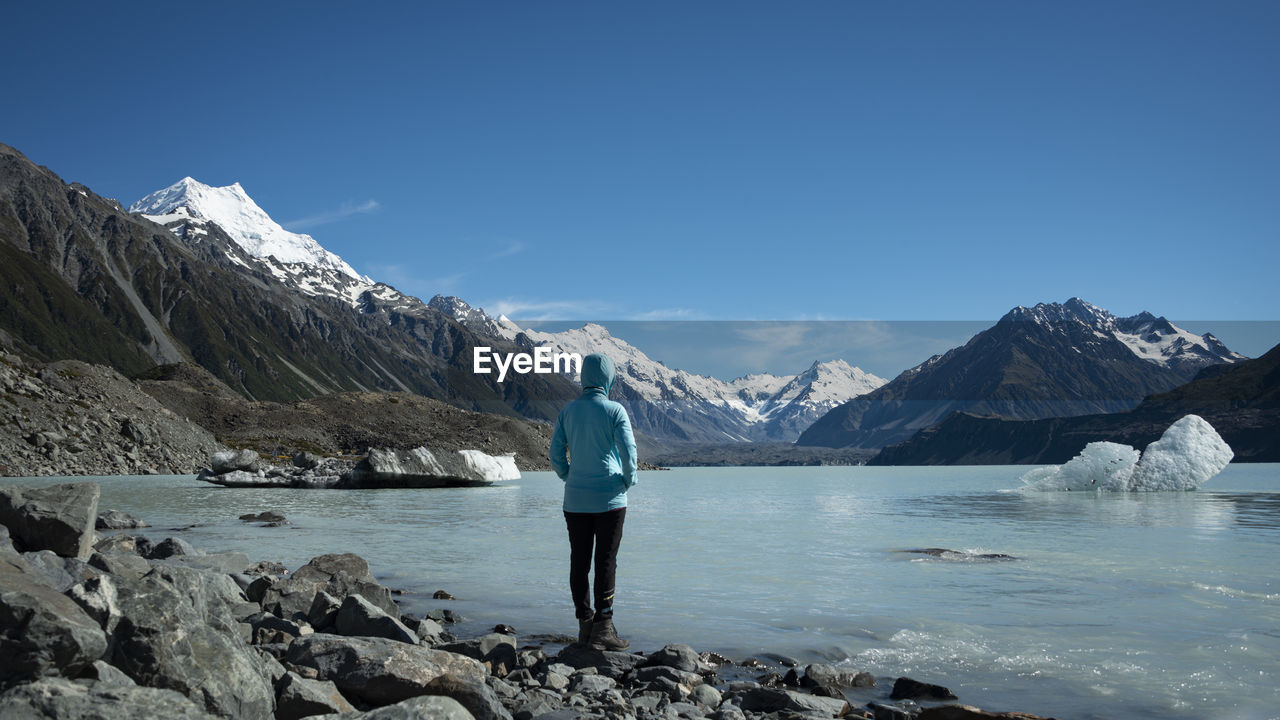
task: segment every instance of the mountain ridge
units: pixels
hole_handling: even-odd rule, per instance
[[[1200,336],[1198,344],[1187,337],[1196,337],[1151,314],[1120,318],[1077,297],[1062,303],[1042,303],[1030,308],[1016,306],[990,328],[978,333],[965,344],[910,368],[879,389],[845,403],[818,419],[799,437],[798,444],[875,450],[901,441],[958,411],[1021,420],[1115,412],[1131,409],[1150,394],[1166,391],[1191,379],[1199,369],[1212,364],[1240,362],[1244,357],[1229,351],[1210,335]]]

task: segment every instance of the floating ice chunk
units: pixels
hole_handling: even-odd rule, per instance
[[[1233,456],[1232,450],[1208,422],[1195,415],[1187,415],[1173,424],[1141,454],[1131,446],[1108,442],[1093,442],[1088,444],[1081,453],[1064,465],[1034,469],[1022,475],[1023,489],[1047,491],[1059,490],[1138,491],[1193,490],[1225,468]]]
[[[1130,480],[1129,489],[1136,491],[1193,490],[1223,470],[1233,457],[1233,451],[1210,424],[1199,416],[1191,414],[1185,416],[1170,426],[1159,439],[1146,448]]]
[[[1079,455],[1063,465],[1034,469],[1020,477],[1028,490],[1094,490],[1123,491],[1127,489],[1140,455],[1138,451],[1129,445],[1102,441],[1089,443]]]

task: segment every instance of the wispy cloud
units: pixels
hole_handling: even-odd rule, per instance
[[[502,315],[522,321],[535,322],[558,320],[584,320],[597,319],[610,312],[607,305],[593,301],[565,300],[545,300],[522,298],[502,298],[486,302],[482,305],[492,315]]]
[[[667,309],[654,309],[646,311],[633,313],[629,314],[625,319],[637,321],[682,320],[694,320],[703,319],[699,312],[685,308],[669,308]]]
[[[489,255],[487,259],[491,261],[505,258],[523,252],[527,247],[525,243],[521,241],[512,241],[503,248]]]
[[[333,223],[347,218],[354,215],[375,213],[381,209],[381,205],[374,199],[370,199],[362,203],[343,203],[336,209],[283,223],[284,227],[292,231],[297,231]]]

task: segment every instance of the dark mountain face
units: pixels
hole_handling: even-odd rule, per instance
[[[1130,412],[1025,421],[1014,421],[957,413],[901,443],[884,448],[870,463],[881,465],[988,464],[1062,464],[1076,455],[1090,442],[1106,440],[1141,448],[1158,438],[1169,425],[1187,414],[1197,414],[1209,422],[1234,450],[1236,462],[1280,462],[1280,345],[1259,358],[1231,365],[1214,365],[1202,371],[1196,379],[1171,391],[1148,397]]]
[[[1132,408],[1148,395],[1169,390],[1187,380],[1205,364],[1228,361],[1217,357],[1144,359],[1131,347],[1148,348],[1117,328],[1117,320],[1107,312],[1075,298],[1067,303],[1016,309],[965,344],[905,372],[883,387],[833,409],[802,434],[797,444],[872,449],[899,442],[957,412],[1021,420],[1118,412]]]
[[[71,358],[110,365],[131,376],[159,363],[193,361],[251,400],[289,401],[335,391],[406,390],[469,409],[550,420],[577,391],[571,383],[555,375],[519,375],[497,384],[495,378],[471,373],[472,347],[493,344],[423,304],[383,306],[370,297],[360,313],[332,298],[305,295],[285,286],[212,224],[197,238],[184,239],[79,185],[67,185],[51,171],[34,165],[15,150],[0,144],[0,334],[13,348],[41,360]]]

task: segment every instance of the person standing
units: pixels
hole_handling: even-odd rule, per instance
[[[604,354],[592,353],[583,359],[580,373],[583,393],[559,412],[548,455],[553,469],[564,483],[563,510],[570,542],[570,588],[579,625],[578,642],[596,650],[621,650],[629,647],[629,642],[619,637],[613,624],[613,611],[617,554],[621,541],[627,505],[627,491],[637,483],[637,466],[635,442],[626,409],[607,398],[615,378],[614,364]],[[588,579],[594,561],[594,594]]]

